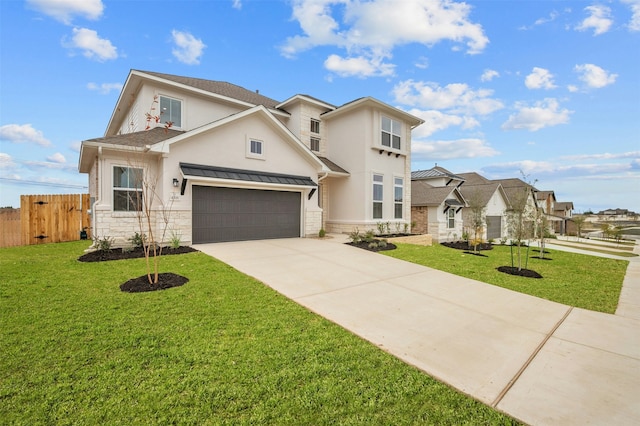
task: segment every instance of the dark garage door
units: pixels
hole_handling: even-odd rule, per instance
[[[501,224],[502,216],[486,216],[487,232],[487,239],[501,239]]]
[[[299,192],[271,191],[217,187],[193,186],[192,208],[193,220],[193,243],[221,242],[278,238],[299,237],[300,233],[301,196]]]

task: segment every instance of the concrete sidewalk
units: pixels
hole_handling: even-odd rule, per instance
[[[337,235],[330,239],[285,239],[197,245],[196,248],[259,280],[300,304],[360,336],[438,379],[481,401],[530,424],[640,424],[640,321],[633,318],[598,313],[570,307],[344,245],[344,236]]]

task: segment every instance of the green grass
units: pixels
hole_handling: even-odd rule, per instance
[[[326,320],[310,312],[253,279],[201,253],[164,257],[161,272],[175,272],[191,279],[185,286],[163,291],[132,294],[119,292],[120,283],[144,274],[144,259],[83,264],[76,260],[88,243],[76,242],[0,249],[0,424],[107,424],[111,425],[162,424],[311,424],[315,425],[342,424],[470,424],[516,424],[514,420],[454,390]]]
[[[421,246],[397,243],[398,249],[381,253],[394,257],[516,291],[573,306],[595,311],[615,313],[628,261],[577,254],[555,250],[545,256],[552,260],[545,260],[530,258],[526,267],[543,275],[542,279],[525,278],[502,273],[495,269],[500,266],[511,266],[510,246],[494,246],[493,250],[480,252],[489,257],[482,257],[466,254],[459,250],[448,248],[438,244],[431,246]],[[537,249],[530,248],[529,256],[538,255]],[[526,248],[522,248],[523,268],[526,255]]]

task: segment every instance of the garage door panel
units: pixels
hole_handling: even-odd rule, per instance
[[[272,191],[214,187],[193,186],[193,243],[233,241],[292,237],[300,237],[301,196],[299,192]]]

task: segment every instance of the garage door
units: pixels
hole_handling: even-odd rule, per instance
[[[192,212],[193,216],[193,243],[221,242],[264,239],[296,237],[300,237],[301,194],[297,192],[271,191],[216,187],[193,186]]]
[[[486,216],[487,232],[487,239],[496,239],[496,240],[501,238],[501,232],[502,216]]]

